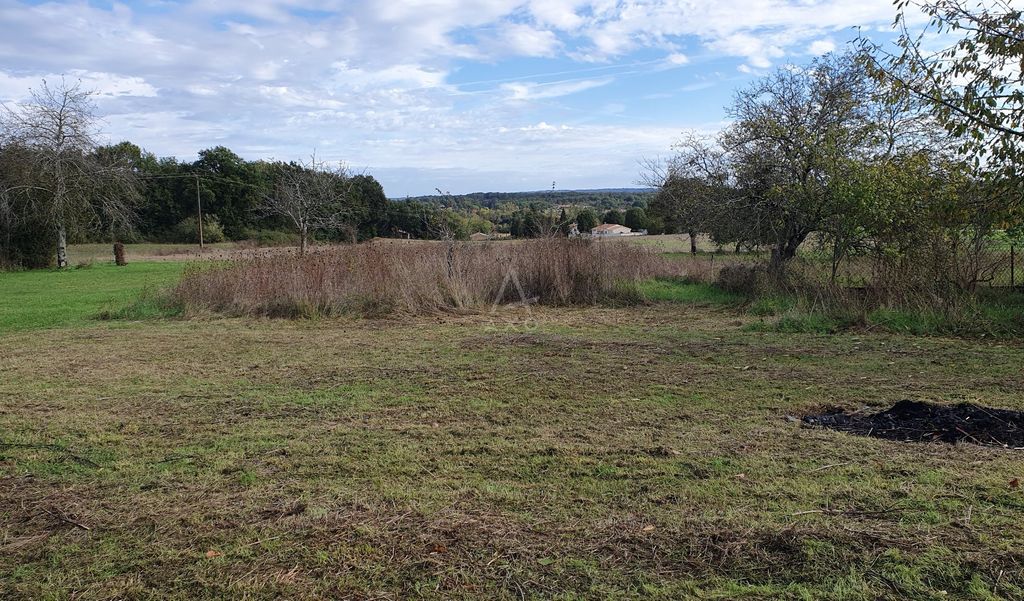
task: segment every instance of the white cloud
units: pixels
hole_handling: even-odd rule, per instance
[[[510,94],[510,99],[519,101],[552,98],[570,95],[590,89],[610,84],[614,79],[610,78],[588,79],[580,81],[574,81],[543,83],[529,82],[518,82],[501,84],[501,88]]]
[[[833,41],[826,39],[816,40],[809,45],[808,52],[813,55],[823,55],[835,51],[836,45]]]
[[[499,46],[513,56],[523,56],[536,57],[553,55],[560,45],[558,38],[554,32],[537,29],[528,25],[516,23],[511,23],[503,26],[499,38]]]
[[[565,30],[574,30],[586,21],[576,12],[587,2],[574,0],[532,0],[529,4],[530,12],[539,23]]]
[[[52,86],[62,78],[69,84],[80,83],[82,90],[91,93],[95,99],[122,97],[130,97],[149,98],[157,96],[159,90],[140,77],[125,76],[104,72],[92,72],[74,68],[66,73],[51,73],[29,76],[16,76],[0,71],[0,101],[15,102],[22,101],[28,98],[31,89],[39,87],[44,79]]]
[[[684,110],[669,123],[654,122],[624,99],[601,97],[598,90],[636,74],[663,70],[676,81],[657,91],[676,90],[709,59],[730,60],[720,69],[756,73],[794,57],[825,50],[854,25],[886,28],[894,15],[890,0],[745,0],[742,5],[691,0],[237,0],[161,2],[158,11],[146,4],[10,0],[0,2],[0,100],[18,100],[43,77],[63,73],[98,91],[98,101],[112,138],[129,138],[158,153],[188,156],[203,147],[223,142],[247,156],[299,157],[315,145],[355,162],[383,169],[438,169],[454,164],[495,173],[543,168],[548,160],[576,173],[629,178],[638,156],[665,148],[690,118]],[[480,74],[481,69],[502,69],[517,58],[527,58],[517,70]],[[565,156],[588,156],[583,165],[565,166]],[[636,99],[657,97],[648,89],[637,89]],[[454,85],[469,78],[480,85]],[[560,183],[572,178],[556,174]]]

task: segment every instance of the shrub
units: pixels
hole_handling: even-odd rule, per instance
[[[635,302],[642,299],[636,284],[657,275],[672,275],[677,266],[636,245],[559,238],[483,245],[466,243],[370,244],[328,248],[302,256],[291,253],[264,253],[219,267],[198,267],[188,271],[173,292],[173,300],[182,308],[245,315],[302,317],[339,314],[375,315],[393,312],[415,313],[468,310],[524,301],[555,305]]]
[[[187,243],[199,243],[199,236],[196,217],[190,216],[179,222],[175,227],[173,233],[173,238],[175,242]],[[211,214],[203,216],[203,241],[206,243],[216,243],[225,241],[226,238],[222,227],[219,220],[216,216]]]
[[[54,229],[36,220],[28,219],[14,224],[0,223],[0,269],[34,269],[51,267],[55,264],[56,248],[56,235]]]
[[[299,244],[299,238],[297,234],[290,232],[272,229],[249,229],[243,231],[243,237],[259,246],[293,246]]]

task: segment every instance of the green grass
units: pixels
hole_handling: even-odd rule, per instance
[[[417,318],[284,320],[224,319],[101,322],[86,316],[55,328],[5,331],[0,358],[0,598],[318,599],[323,598],[528,599],[1024,599],[1024,493],[1010,483],[1023,476],[1020,452],[983,447],[900,443],[802,427],[791,418],[831,406],[878,408],[906,398],[1024,410],[1024,347],[1018,342],[907,336],[885,332],[748,331],[760,318],[729,309],[715,290],[666,281],[644,284],[666,301],[637,306],[533,307],[506,315],[434,315]],[[2,289],[17,275],[24,302],[39,302],[69,275],[86,278],[64,293],[94,308],[113,301],[85,300],[101,282],[109,296],[131,305],[146,282],[174,279],[170,271],[132,279],[113,267],[0,275]]]
[[[772,331],[794,333],[832,333],[848,329],[868,329],[920,336],[935,336],[950,335],[970,337],[992,337],[1006,339],[1017,339],[1024,335],[1024,293],[1001,290],[982,290],[973,304],[967,304],[956,313],[950,314],[924,309],[878,308],[863,314],[839,306],[827,312],[819,308],[807,308],[806,301],[790,296],[769,296],[754,300],[746,307],[747,313],[762,318],[745,326],[751,331]]]
[[[110,263],[98,263],[81,269],[0,272],[0,334],[13,331],[87,325],[105,310],[129,316],[125,308],[135,303],[147,288],[155,288],[173,283],[182,272],[186,264],[173,262],[132,262],[120,268]]]
[[[778,295],[779,296],[766,296],[758,298],[752,301],[747,308],[749,314],[763,317],[768,316],[777,316],[792,310],[796,305],[796,299],[790,297]]]
[[[640,292],[644,298],[652,301],[707,305],[737,305],[745,300],[742,296],[728,292],[710,284],[688,282],[683,280],[663,278],[642,281],[638,286]]]

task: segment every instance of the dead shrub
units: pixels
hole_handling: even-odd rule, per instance
[[[375,244],[335,247],[303,256],[288,254],[264,254],[238,260],[219,267],[201,267],[188,271],[172,293],[173,300],[184,309],[211,311],[235,315],[256,315],[278,317],[307,317],[312,315],[415,313],[470,311],[496,304],[526,302],[554,305],[593,304],[603,302],[637,302],[636,282],[652,277],[678,275],[679,266],[637,245],[554,238],[493,244],[433,243],[413,245]]]

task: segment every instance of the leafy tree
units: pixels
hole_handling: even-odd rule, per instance
[[[626,210],[624,217],[624,225],[625,225],[633,230],[644,230],[648,229],[648,221],[646,213],[643,208],[633,207]]]
[[[616,209],[609,209],[602,217],[602,223],[607,224],[615,224],[619,225],[623,224],[624,218],[622,212]]]
[[[562,207],[558,218],[557,227],[558,230],[561,235],[566,236],[570,233],[571,229],[572,221],[570,220],[564,207]]]
[[[665,233],[664,221],[660,217],[648,215],[647,220],[647,227],[649,235],[660,235]]]
[[[194,216],[188,216],[176,225],[174,239],[177,241],[191,243],[198,243],[200,230],[197,223],[198,219]],[[204,243],[215,243],[222,242],[226,239],[222,228],[216,215],[204,213],[203,218],[203,226],[202,230]]]
[[[727,210],[726,198],[728,174],[723,151],[709,145],[700,138],[692,135],[674,144],[677,154],[667,161],[647,161],[643,175],[644,181],[657,191],[648,206],[648,216],[659,221],[662,229],[669,233],[685,233],[689,236],[691,253],[696,254],[698,233],[709,232],[714,236],[726,224],[730,225],[730,232],[745,221],[743,216]]]
[[[651,210],[666,217],[666,227],[673,228],[672,218],[685,220],[690,228],[714,229],[721,234],[731,229],[736,242],[768,242],[772,247],[772,268],[777,274],[810,234],[828,229],[831,218],[845,214],[843,186],[858,162],[894,150],[896,141],[886,139],[881,123],[882,114],[862,65],[850,55],[827,55],[804,67],[788,67],[774,72],[737,93],[728,113],[735,121],[711,144],[689,139],[666,170],[658,196],[651,202]],[[730,218],[737,220],[731,227],[723,227]]]
[[[198,160],[192,164],[192,172],[200,176],[200,190],[204,209],[219,216],[226,236],[232,239],[242,239],[246,230],[254,226],[259,215],[258,209],[266,198],[272,196],[277,182],[272,177],[271,170],[259,168],[258,164],[246,161],[226,147],[218,146],[200,152]],[[193,182],[185,186],[194,186]]]
[[[196,195],[196,176],[191,173],[190,165],[181,163],[174,158],[158,158],[149,153],[142,152],[138,164],[138,171],[143,184],[142,201],[138,209],[140,234],[146,239],[174,241],[172,231],[184,218],[197,216]]]
[[[380,235],[386,227],[388,208],[388,200],[380,183],[370,175],[360,174],[352,177],[350,183],[349,201],[352,205],[354,217],[358,223],[358,231],[360,239],[367,239]]]
[[[595,212],[591,208],[586,208],[577,213],[576,220],[578,231],[582,234],[589,234],[591,230],[599,225],[599,221]]]
[[[14,147],[0,145],[0,268],[10,267],[41,268],[53,265],[53,250],[56,246],[56,233],[44,220],[40,215],[23,211],[22,193],[17,190],[19,183],[19,175],[23,166],[21,154]]]
[[[696,177],[686,177],[672,172],[661,184],[659,190],[649,206],[651,214],[661,220],[666,231],[670,233],[687,233],[690,241],[691,253],[696,255],[697,249],[696,240],[699,231],[703,229],[703,214],[707,211],[710,200],[707,196],[709,188],[702,180]]]
[[[388,204],[387,226],[386,231],[388,235],[403,237],[407,235],[416,238],[427,238],[425,225],[433,220],[431,216],[437,210],[432,206],[418,201],[405,201],[393,202]]]

